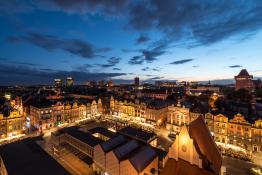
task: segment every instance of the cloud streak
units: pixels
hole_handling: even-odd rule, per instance
[[[106,64],[96,64],[99,66],[106,68],[115,66],[120,62],[121,58],[117,57],[112,57],[108,59]]]
[[[183,64],[193,61],[193,59],[184,59],[176,61],[170,63],[170,64],[175,65]]]
[[[114,68],[111,70],[115,70],[118,71],[122,69],[118,68]]]
[[[140,49],[136,51],[140,54],[131,58],[128,63],[132,65],[143,64],[144,62],[149,63],[151,63],[158,59],[158,57],[163,55],[167,53],[168,45],[169,44],[164,42],[160,42],[158,43],[154,43],[154,45],[146,49]]]
[[[104,79],[108,79],[120,76],[126,75],[126,73],[104,73],[83,72],[79,70],[67,71],[62,70],[42,69],[37,69],[23,66],[19,66],[0,64],[0,73],[1,85],[17,85],[15,84],[24,85],[39,84],[40,81],[43,84],[52,84],[54,78],[65,78],[68,76],[72,76],[78,83],[82,83],[87,80],[92,79],[99,80]]]
[[[30,32],[26,35],[22,37],[17,37],[11,36],[12,39],[18,41],[26,41],[32,44],[44,49],[48,51],[61,50],[62,50],[69,53],[86,59],[90,59],[96,57],[100,57],[102,56],[98,54],[102,52],[107,52],[111,49],[109,48],[97,48],[90,43],[82,40],[76,39],[62,39],[52,35],[47,35],[34,32]]]
[[[239,68],[243,66],[240,65],[232,65],[227,67],[231,68]]]
[[[148,67],[145,67],[145,68],[140,69],[143,71],[147,71],[151,68]]]
[[[133,56],[128,62],[128,64],[133,65],[139,65],[143,64],[144,60],[142,56]]]

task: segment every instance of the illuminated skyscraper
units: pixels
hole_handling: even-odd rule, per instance
[[[74,82],[73,78],[71,77],[67,77],[66,80],[66,86],[68,87],[73,86]]]
[[[62,80],[60,79],[54,79],[55,87],[60,88],[58,87],[62,87]]]

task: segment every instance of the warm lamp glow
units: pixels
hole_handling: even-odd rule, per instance
[[[8,100],[12,99],[11,98],[11,95],[9,94],[5,94],[5,98]]]
[[[183,145],[187,145],[189,142],[189,137],[184,133],[183,132],[180,136],[180,143]]]

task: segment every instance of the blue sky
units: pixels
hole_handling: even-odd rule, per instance
[[[48,0],[44,1],[30,0],[8,0],[0,2],[0,75],[0,85],[21,84],[51,84],[54,78],[64,78],[71,75],[79,84],[91,79],[113,79],[117,82],[124,82],[138,76],[144,81],[164,80],[195,81],[201,81],[223,79],[231,79],[244,67],[257,78],[262,76],[261,46],[262,40],[262,1],[242,1],[238,0],[228,1],[202,1],[193,0],[189,1],[169,0],[164,1],[154,0],[149,1],[109,0],[94,1],[88,0]]]

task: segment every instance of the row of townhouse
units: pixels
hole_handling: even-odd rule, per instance
[[[177,106],[172,105],[161,107],[153,107],[145,103],[138,100],[120,100],[111,98],[110,103],[110,109],[113,114],[118,115],[122,117],[130,117],[139,118],[145,121],[152,121],[158,124],[163,123],[161,122],[166,121],[166,127],[170,132],[179,133],[182,126],[186,125],[187,126],[194,120],[200,116],[204,117],[207,125],[210,131],[216,142],[227,144],[231,144],[245,149],[249,151],[258,152],[262,152],[262,120],[260,119],[256,121],[252,124],[245,120],[245,117],[240,114],[236,114],[233,118],[229,120],[229,117],[222,114],[202,113],[197,111],[193,112],[190,108],[182,107],[179,102]]]
[[[244,117],[243,115],[239,114],[234,115],[233,119],[228,119],[228,117],[222,114],[214,115],[210,114],[206,114],[206,120],[208,121],[207,124],[210,130],[214,135],[215,141],[227,144],[230,144],[241,147],[249,151],[256,152],[262,152],[262,120],[260,119],[256,120],[253,124],[249,123]]]
[[[239,114],[234,115],[234,116],[231,120],[226,116],[222,114],[215,115],[211,113],[204,114],[191,112],[189,108],[178,106],[169,106],[168,109],[166,128],[171,132],[179,133],[182,126],[186,125],[187,126],[199,116],[204,116],[206,124],[210,131],[216,142],[238,146],[252,152],[262,152],[262,120],[260,119],[257,120],[252,124],[247,121],[243,115]]]
[[[123,117],[140,120],[140,121],[147,122],[145,121],[155,124],[160,124],[164,122],[166,118],[168,107],[167,103],[164,102],[161,104],[156,103],[159,101],[154,101],[154,104],[150,103],[137,99],[132,100],[128,99],[115,99],[111,96],[110,103],[110,108],[111,114],[116,115]]]
[[[47,104],[41,103],[40,105],[38,104],[32,104],[30,107],[30,119],[31,125],[38,129],[40,131],[51,128],[58,125],[66,123],[71,123],[80,120],[93,117],[102,114],[102,103],[100,98],[98,101],[94,100],[90,102],[82,103],[76,101],[71,104],[67,102],[65,103],[58,101],[57,103],[53,104]]]

